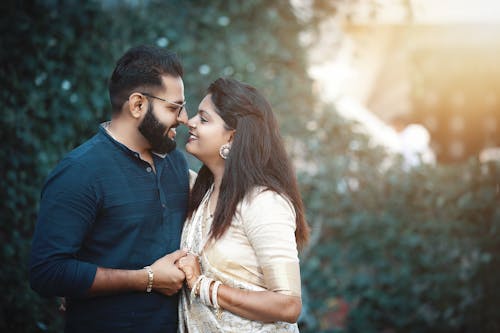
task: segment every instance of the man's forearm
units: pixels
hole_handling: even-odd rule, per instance
[[[110,269],[98,267],[94,280],[88,292],[88,296],[94,296],[117,293],[129,291],[144,291],[145,293],[148,283],[148,274],[145,269],[133,270]]]

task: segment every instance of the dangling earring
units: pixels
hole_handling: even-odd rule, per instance
[[[225,161],[229,155],[231,148],[231,144],[229,143],[225,143],[227,144],[222,145],[219,150],[220,155]]]

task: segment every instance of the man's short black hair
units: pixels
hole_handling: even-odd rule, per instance
[[[129,49],[118,61],[109,81],[109,94],[113,111],[115,113],[120,113],[123,105],[133,91],[137,89],[149,90],[162,87],[162,81],[161,76],[166,75],[183,78],[183,68],[176,54],[166,49],[150,45],[140,45]]]

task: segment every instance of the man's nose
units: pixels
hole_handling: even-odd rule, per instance
[[[187,126],[188,116],[187,112],[186,107],[183,107],[177,118],[177,121],[182,124]]]

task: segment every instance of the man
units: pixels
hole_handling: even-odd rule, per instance
[[[179,250],[180,235],[186,212],[189,192],[189,177],[187,163],[181,152],[175,149],[175,126],[187,121],[182,77],[183,69],[175,54],[160,48],[149,46],[140,46],[131,49],[119,60],[109,82],[109,92],[113,113],[111,121],[101,125],[95,136],[68,154],[49,175],[42,191],[39,214],[32,245],[30,280],[33,289],[45,296],[66,296],[66,332],[176,332],[178,323],[177,312],[178,299],[176,293],[182,286],[185,276],[176,266],[177,260],[186,254]]]

